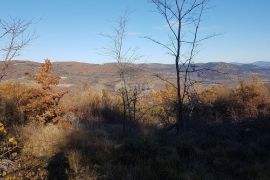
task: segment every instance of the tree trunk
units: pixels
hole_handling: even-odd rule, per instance
[[[177,83],[177,107],[176,120],[176,124],[177,134],[181,133],[180,132],[180,130],[183,124],[184,119],[183,118],[183,105],[181,97],[181,88],[180,75],[180,71],[178,61],[179,61],[178,59],[180,58],[176,57],[176,67]]]
[[[135,123],[136,119],[136,100],[133,105],[133,120]]]
[[[122,128],[123,131],[123,134],[127,133],[126,132],[126,106],[124,94],[122,94],[123,106],[123,114],[124,112],[123,117],[123,125],[122,123],[123,127],[122,126],[123,130]]]

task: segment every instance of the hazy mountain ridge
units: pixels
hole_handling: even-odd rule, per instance
[[[83,84],[87,84],[101,88],[114,88],[119,81],[117,63],[95,64],[71,61],[73,62],[62,62],[53,62],[54,68],[54,73],[58,75],[62,78],[61,83],[66,85]],[[226,83],[228,84],[240,78],[249,78],[254,75],[261,77],[263,81],[270,82],[270,62],[259,61],[253,63],[245,64],[241,64],[218,62],[198,63],[194,65],[196,69],[200,69],[202,70],[195,73],[196,78],[200,78],[211,82]],[[151,83],[153,87],[159,87],[162,83],[155,75],[157,74],[173,81],[175,70],[175,64],[169,64],[149,63],[147,64],[135,64],[134,67],[138,69],[136,72],[136,81],[139,83]],[[12,61],[10,63],[7,75],[4,79],[7,80],[13,79],[14,80],[27,81],[31,80],[30,76],[34,74],[39,67],[41,63],[30,61]],[[0,62],[0,68],[4,63]]]
[[[270,62],[266,61],[257,61],[251,64],[255,65],[259,67],[266,68],[270,68]]]

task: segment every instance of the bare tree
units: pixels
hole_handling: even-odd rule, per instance
[[[3,65],[0,70],[0,81],[6,76],[8,67],[10,63],[16,56],[20,55],[21,51],[30,43],[33,38],[33,34],[29,32],[30,27],[33,23],[31,21],[27,21],[20,19],[14,19],[10,18],[12,19],[6,20],[0,19],[0,55],[1,55],[0,59],[2,60],[3,64]]]
[[[167,50],[169,54],[173,56],[175,61],[176,77],[176,83],[170,83],[175,86],[177,94],[177,105],[176,124],[171,127],[176,127],[178,134],[182,128],[186,125],[186,119],[184,116],[184,105],[185,101],[189,101],[191,93],[192,93],[195,81],[192,80],[191,73],[195,72],[197,71],[193,61],[195,56],[198,52],[196,49],[199,43],[204,40],[211,37],[206,37],[202,39],[199,39],[198,36],[199,29],[203,13],[208,3],[208,0],[150,0],[155,5],[157,9],[159,14],[161,14],[169,28],[169,36],[168,34],[169,43],[164,43],[160,41],[154,39],[150,37],[145,37],[163,47]]]
[[[117,63],[118,72],[120,80],[121,86],[118,90],[121,96],[123,105],[123,132],[126,133],[127,126],[127,122],[130,122],[131,118],[135,118],[136,110],[132,108],[136,108],[136,103],[137,97],[134,99],[133,94],[137,96],[137,92],[135,93],[136,90],[131,88],[134,87],[128,82],[130,78],[136,69],[133,63],[142,57],[137,53],[137,49],[133,48],[127,47],[126,42],[127,34],[128,34],[127,30],[128,16],[128,12],[126,12],[121,16],[120,16],[118,20],[116,25],[113,30],[113,33],[109,34],[102,34],[102,36],[109,39],[111,46],[105,49],[105,53],[113,58]]]

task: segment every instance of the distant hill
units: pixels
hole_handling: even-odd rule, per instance
[[[270,68],[270,62],[266,61],[257,61],[251,64],[255,65],[259,67],[266,68]]]
[[[78,62],[54,62],[54,73],[61,77],[61,85],[67,87],[76,87],[79,85],[88,85],[97,89],[105,89],[103,88],[114,90],[119,84],[119,78],[117,64],[113,63],[101,64],[93,64]],[[199,63],[192,66],[199,71],[194,74],[194,78],[201,80],[210,84],[215,83],[228,84],[232,84],[240,78],[246,79],[255,75],[261,77],[262,80],[266,82],[270,82],[270,62],[259,61],[251,64],[240,64],[219,62]],[[164,81],[161,81],[156,75],[160,76],[164,79],[175,82],[175,64],[166,64],[150,63],[148,64],[138,64],[134,65],[134,75],[137,77],[133,79],[134,83],[141,84],[145,84],[153,89],[157,89],[164,85]],[[16,80],[22,82],[31,82],[31,74],[33,75],[40,65],[40,63],[31,61],[12,61],[9,66],[8,73],[4,80]],[[3,65],[3,62],[0,62],[0,69]]]

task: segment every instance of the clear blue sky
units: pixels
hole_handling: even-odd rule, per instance
[[[99,36],[99,33],[103,33],[110,32],[113,25],[118,16],[126,9],[134,10],[130,18],[129,25],[129,43],[140,48],[140,53],[145,56],[143,62],[150,62],[173,63],[173,60],[167,57],[165,50],[152,43],[139,37],[149,35],[157,39],[164,39],[167,31],[162,28],[165,24],[162,18],[154,12],[155,8],[148,0],[2,0],[0,8],[0,17],[4,19],[10,17],[20,17],[26,19],[33,19],[38,22],[33,27],[39,37],[17,58],[41,61],[45,58],[49,58],[55,61],[72,60],[93,63],[102,63],[111,61],[108,57],[100,55],[100,49],[106,45],[106,40]],[[201,47],[201,51],[197,58],[199,62],[213,61],[240,62],[250,62],[260,60],[270,61],[270,0],[212,0],[210,5],[212,8],[206,13],[201,27],[202,33],[223,33],[221,35],[204,42]]]

